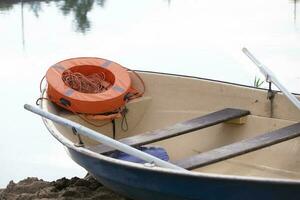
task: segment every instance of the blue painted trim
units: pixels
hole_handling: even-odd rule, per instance
[[[64,72],[65,70],[65,69],[62,65],[56,64],[52,66],[52,68],[57,69],[59,71]]]
[[[66,96],[71,96],[75,91],[72,89],[70,88],[69,87],[65,93]]]
[[[109,66],[112,62],[113,61],[107,60],[102,64],[101,63],[101,67],[104,67],[105,68]]]
[[[118,92],[123,93],[124,91],[124,89],[122,87],[118,86],[113,86],[112,89]]]
[[[275,200],[282,200],[286,199],[293,200],[300,200],[300,183],[279,182],[248,180],[229,178],[202,176],[194,176],[187,174],[168,173],[163,171],[158,171],[145,168],[141,168],[128,165],[120,164],[103,159],[93,157],[69,148],[68,150],[72,159],[87,170],[100,182],[109,188],[132,199],[141,200],[214,200],[254,200],[264,200],[268,199]]]

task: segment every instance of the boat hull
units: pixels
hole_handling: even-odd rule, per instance
[[[242,199],[247,200],[267,200],[265,199],[280,200],[286,199],[293,200],[300,200],[300,184],[296,182],[279,181],[275,180],[249,179],[243,179],[232,177],[195,175],[176,173],[161,171],[115,163],[105,159],[100,159],[75,150],[71,148],[67,148],[73,160],[83,167],[96,178],[99,182],[118,193],[133,199],[140,200],[196,200],[214,200],[218,199],[227,200],[238,200]]]

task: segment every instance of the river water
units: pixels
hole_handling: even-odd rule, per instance
[[[23,110],[23,103],[34,103],[39,94],[39,83],[49,66],[61,60],[72,57],[85,56],[92,56],[106,58],[117,62],[129,68],[136,69],[189,75],[238,83],[252,86],[255,77],[264,78],[257,69],[241,51],[241,47],[247,47],[267,66],[273,71],[290,91],[300,93],[300,22],[297,18],[300,13],[300,2],[289,0],[265,0],[239,1],[233,0],[221,1],[199,0],[58,0],[34,1],[2,0],[0,4],[0,54],[1,61],[0,70],[1,114],[0,163],[0,188],[5,187],[9,180],[17,181],[28,176],[36,176],[47,180],[51,180],[66,176],[84,176],[86,172],[69,159],[63,148],[56,140],[52,138],[43,125],[41,119]],[[266,88],[266,83],[261,86]]]

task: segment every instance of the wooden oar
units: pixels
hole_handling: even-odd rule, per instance
[[[162,160],[149,154],[143,152],[130,146],[126,145],[100,133],[90,129],[84,126],[67,119],[61,117],[51,113],[45,111],[37,107],[26,104],[24,106],[25,109],[34,113],[64,126],[69,127],[73,129],[75,128],[77,132],[78,133],[82,135],[86,136],[94,140],[102,143],[106,145],[128,154],[134,156],[150,163],[153,163],[158,166],[166,168],[174,169],[182,171],[188,171],[180,167],[170,163]]]

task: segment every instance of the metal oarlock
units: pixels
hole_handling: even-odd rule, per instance
[[[76,128],[72,127],[72,130],[73,134],[77,136],[78,138],[78,143],[73,144],[77,147],[84,147],[84,144],[80,136],[80,133],[79,135],[76,129]]]
[[[280,89],[284,95],[300,110],[300,101],[284,87],[284,85],[280,83],[280,82],[276,77],[271,70],[258,61],[254,56],[254,55],[249,52],[247,48],[243,48],[242,50],[253,62],[260,70],[264,75],[266,77],[266,81],[270,83],[271,82],[278,87],[279,91]]]

